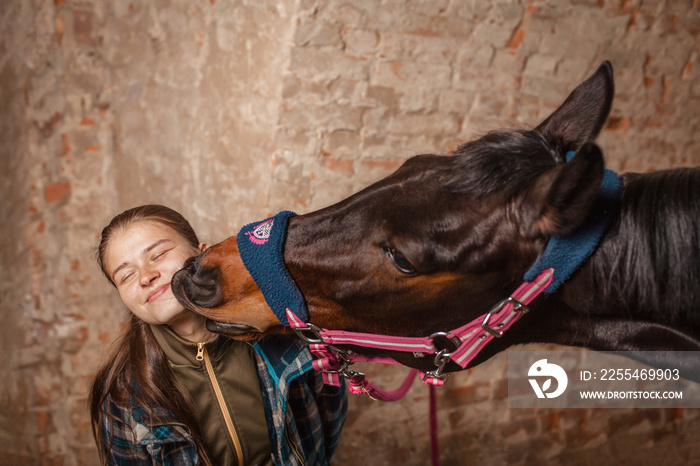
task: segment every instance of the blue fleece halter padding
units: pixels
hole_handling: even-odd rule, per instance
[[[619,209],[623,188],[623,183],[619,176],[613,171],[606,169],[597,196],[590,213],[582,226],[572,233],[566,236],[551,236],[543,253],[525,274],[524,281],[532,281],[545,269],[554,268],[553,282],[544,290],[544,294],[551,294],[580,267],[583,263],[594,251]],[[567,163],[575,156],[575,152],[567,152]]]
[[[237,235],[237,241],[239,252],[245,266],[262,292],[268,305],[283,325],[289,326],[286,315],[287,307],[304,321],[308,321],[308,310],[304,298],[286,267],[284,261],[283,252],[289,218],[297,215],[293,212],[283,211],[265,221],[251,223],[242,228]]]

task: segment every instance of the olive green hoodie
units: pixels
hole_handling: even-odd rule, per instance
[[[195,411],[208,452],[215,465],[272,465],[271,449],[265,417],[261,389],[254,358],[254,351],[250,345],[219,336],[210,341],[197,344],[181,338],[165,325],[151,325],[154,336],[165,353],[172,369],[192,396],[195,406]],[[228,410],[229,417],[223,411]]]

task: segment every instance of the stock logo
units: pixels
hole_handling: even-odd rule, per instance
[[[530,378],[529,381],[538,398],[555,398],[561,395],[566,389],[568,382],[568,378],[565,371],[561,367],[556,364],[548,363],[546,359],[542,359],[535,362],[530,368],[528,372],[528,377],[537,377],[537,379]],[[550,392],[553,378],[557,383],[556,389]],[[541,386],[540,386],[537,380],[545,377]]]

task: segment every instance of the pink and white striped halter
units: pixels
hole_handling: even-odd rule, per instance
[[[392,364],[401,364],[388,356],[366,356],[338,347],[343,345],[411,353],[416,357],[432,357],[436,369],[421,373],[423,382],[439,386],[443,384],[448,375],[444,371],[446,364],[451,360],[464,369],[493,338],[500,338],[528,309],[527,305],[539,295],[552,281],[554,268],[543,270],[532,282],[524,282],[507,298],[501,301],[487,313],[460,327],[448,332],[438,332],[426,337],[403,337],[324,329],[302,320],[290,309],[286,308],[287,320],[300,338],[310,345],[310,350],[318,358],[312,363],[315,369],[323,373],[325,383],[337,386],[341,385],[341,377],[347,378],[352,393],[367,393],[374,398],[389,401],[400,398],[410,386],[412,375],[396,392],[390,393],[379,389],[366,380],[364,374],[351,370],[350,366],[357,362],[378,362]]]

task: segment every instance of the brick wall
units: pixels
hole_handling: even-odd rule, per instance
[[[612,114],[600,139],[610,167],[619,171],[645,171],[700,163],[698,58],[699,6],[696,1],[587,0],[555,1],[360,0],[190,1],[6,0],[0,7],[0,148],[0,229],[0,306],[5,320],[0,329],[0,450],[6,464],[96,464],[85,405],[87,386],[104,350],[126,313],[100,275],[92,257],[100,229],[117,212],[140,203],[161,202],[183,211],[206,241],[216,242],[234,233],[242,224],[285,208],[304,213],[339,200],[391,172],[408,156],[426,152],[443,153],[491,128],[535,125],[605,58],[614,62],[617,88]],[[438,415],[443,464],[601,464],[689,463],[700,449],[693,435],[700,423],[695,409],[514,411],[506,408],[505,359],[502,355],[474,370],[456,374],[438,392]],[[353,395],[349,419],[336,464],[428,464],[427,387],[417,383],[403,401],[387,405]],[[406,369],[370,366],[367,371],[380,386],[397,386]]]

